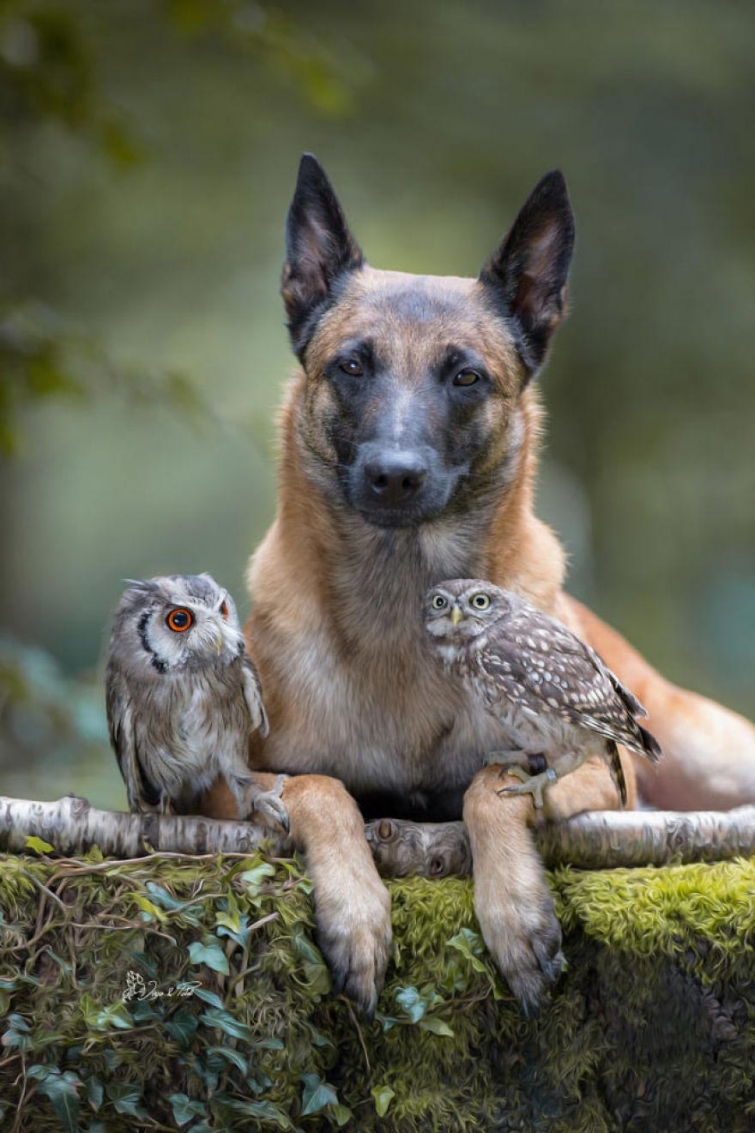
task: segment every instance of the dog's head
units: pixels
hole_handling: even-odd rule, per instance
[[[418,276],[370,268],[353,238],[331,184],[314,156],[304,155],[287,223],[287,258],[281,282],[291,340],[306,375],[305,408],[300,425],[304,442],[332,496],[378,527],[415,527],[500,489],[512,477],[524,429],[518,409],[523,390],[543,364],[550,339],[564,312],[566,280],[574,239],[574,223],[564,180],[559,172],[548,173],[533,190],[503,242],[476,279]]]

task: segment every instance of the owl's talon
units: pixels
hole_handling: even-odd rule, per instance
[[[511,785],[503,788],[496,793],[500,794],[531,794],[533,798],[533,804],[536,810],[544,807],[543,791],[558,780],[558,776],[555,770],[551,768],[537,775],[532,776],[519,765],[515,764],[507,768],[502,769],[522,780],[521,786]]]
[[[250,819],[259,816],[265,826],[280,827],[288,834],[290,827],[290,823],[287,809],[281,797],[284,783],[288,776],[282,774],[277,776],[274,788],[268,791],[260,792],[254,795],[251,800],[250,811]]]

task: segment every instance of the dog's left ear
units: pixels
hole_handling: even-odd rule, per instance
[[[480,279],[509,320],[516,336],[517,347],[529,377],[533,376],[544,362],[549,342],[564,313],[567,277],[574,243],[574,220],[564,178],[560,171],[552,171],[544,176],[528,198],[500,247],[482,270]]]
[[[282,275],[281,290],[288,318],[288,326],[294,351],[301,357],[316,319],[330,301],[335,284],[344,274],[361,266],[364,262],[363,254],[351,235],[339,202],[324,169],[313,155],[305,153],[301,159],[295,193],[288,213],[286,231],[286,246],[287,256]]]

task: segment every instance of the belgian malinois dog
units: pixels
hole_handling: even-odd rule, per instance
[[[287,225],[287,257],[281,284],[291,340],[301,366],[284,400],[278,517],[251,562],[249,580],[255,608],[248,625],[248,644],[262,678],[271,734],[251,752],[252,765],[263,771],[291,773],[283,792],[295,841],[304,849],[315,892],[320,943],[334,973],[334,985],[372,1012],[390,953],[390,901],[364,839],[363,814],[466,820],[472,847],[476,912],[487,945],[522,1006],[532,1010],[561,969],[560,930],[530,830],[539,815],[528,796],[497,794],[503,783],[485,756],[507,745],[494,720],[468,702],[459,686],[430,658],[421,614],[426,590],[446,578],[485,578],[528,599],[585,638],[650,711],[649,725],[666,753],[659,772],[638,767],[643,795],[656,806],[725,808],[755,798],[755,728],[739,716],[667,683],[621,637],[562,591],[566,560],[560,543],[532,511],[542,414],[535,380],[563,311],[575,227],[563,176],[555,171],[541,179],[478,279],[420,276],[374,269],[365,262],[325,173],[313,156],[304,156]],[[607,767],[599,760],[587,763],[549,790],[544,816],[551,819],[618,805]],[[231,793],[219,782],[203,806],[216,817],[236,814]],[[630,806],[636,799],[635,768],[623,753]]]

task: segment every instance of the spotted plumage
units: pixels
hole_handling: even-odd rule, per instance
[[[258,674],[247,653],[233,599],[209,574],[159,577],[129,584],[115,612],[107,656],[106,695],[110,737],[126,787],[131,811],[191,812],[196,809],[201,794],[223,775],[236,799],[240,818],[254,812],[268,823],[287,826],[287,815],[280,796],[280,781],[274,791],[262,792],[247,764],[249,737],[257,729],[266,736],[268,726]]]
[[[545,614],[520,597],[481,580],[461,579],[445,581],[428,592],[424,623],[443,665],[455,672],[471,693],[481,699],[487,710],[503,724],[510,738],[511,750],[491,754],[493,761],[504,762],[523,783],[505,790],[532,793],[536,806],[542,806],[542,792],[551,783],[572,771],[591,756],[599,753],[609,766],[623,805],[626,801],[626,786],[616,744],[620,744],[657,763],[661,753],[656,740],[636,719],[648,715],[634,695],[612,673],[594,650],[559,622]],[[546,768],[537,775],[528,774],[538,756],[545,758]]]

